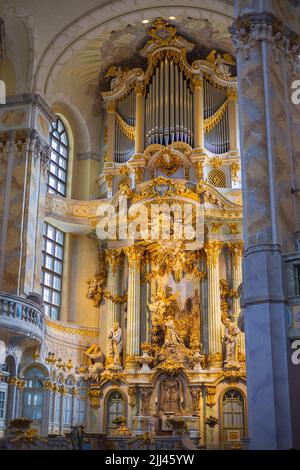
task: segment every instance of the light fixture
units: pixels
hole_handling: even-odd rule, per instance
[[[143,22],[141,23],[145,24],[149,23],[149,20],[147,19],[145,19],[141,21]]]
[[[174,20],[177,18],[174,16],[169,16],[169,20]]]

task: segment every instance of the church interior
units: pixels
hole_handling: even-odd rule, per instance
[[[23,448],[24,443],[43,449],[154,449],[158,450],[245,449],[285,449],[300,446],[299,404],[299,366],[290,359],[300,333],[300,108],[290,99],[292,84],[300,70],[300,4],[296,1],[220,0],[150,1],[54,0],[50,9],[47,1],[0,1],[0,79],[6,91],[0,114],[0,449]]]

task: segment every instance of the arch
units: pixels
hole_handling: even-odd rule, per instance
[[[7,56],[3,61],[0,62],[0,79],[3,80],[6,86],[6,96],[12,96],[16,94],[16,73],[15,68],[11,61]]]
[[[49,86],[49,80],[54,71],[57,66],[63,65],[65,58],[69,57],[69,49],[75,46],[77,50],[80,41],[92,41],[99,36],[102,32],[106,34],[112,30],[116,31],[119,27],[125,31],[128,24],[136,23],[140,25],[143,19],[147,18],[151,21],[160,16],[164,17],[169,15],[169,9],[172,5],[172,12],[178,19],[183,13],[186,20],[187,9],[193,12],[193,18],[203,21],[204,26],[208,22],[215,21],[220,25],[224,25],[224,32],[230,26],[233,20],[233,8],[230,14],[224,13],[221,2],[216,2],[208,8],[201,8],[196,0],[186,0],[184,8],[181,2],[174,1],[168,5],[161,5],[161,0],[152,0],[145,5],[142,1],[139,5],[134,0],[130,0],[125,3],[120,0],[116,0],[97,7],[86,13],[59,32],[44,52],[37,67],[34,80],[34,88],[37,93],[47,95],[47,90]],[[99,44],[95,55],[99,63]],[[90,25],[84,29],[84,25]]]
[[[64,96],[64,101],[57,100],[52,103],[52,108],[53,112],[61,118],[64,123],[66,127],[68,132],[73,140],[74,149],[78,153],[86,153],[91,151],[91,142],[89,130],[85,120],[80,112],[71,102],[71,97]],[[72,144],[72,140],[70,143]]]
[[[34,74],[37,63],[36,47],[38,35],[37,27],[35,23],[34,18],[26,8],[19,6],[7,6],[4,12],[4,19],[8,24],[12,21],[18,20],[22,25],[27,38],[27,51],[28,57],[25,83],[27,90],[31,91],[32,89]],[[12,45],[16,59],[14,66],[19,68],[19,73],[17,75],[17,89],[22,87],[22,83],[24,86],[24,77],[19,67],[20,63],[20,52],[19,48],[24,47],[24,44],[16,44],[15,36]]]
[[[31,368],[35,368],[39,369],[44,375],[46,379],[47,378],[49,377],[49,371],[46,365],[40,362],[33,362],[35,363],[26,364],[20,371],[20,376],[22,377],[26,377],[26,375]]]
[[[17,367],[16,364],[16,360],[14,356],[12,355],[8,355],[6,358],[5,362],[5,366],[6,372],[8,372],[11,376],[16,375],[16,371]]]

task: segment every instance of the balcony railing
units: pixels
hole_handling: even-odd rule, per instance
[[[19,297],[8,293],[0,292],[0,324],[1,328],[5,328],[12,333],[25,334],[26,337],[31,337],[41,341],[44,337],[45,323],[43,307],[30,300]]]

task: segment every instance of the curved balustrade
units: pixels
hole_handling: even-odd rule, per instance
[[[8,334],[23,334],[27,337],[31,337],[40,341],[42,341],[44,336],[45,326],[44,314],[43,307],[31,301],[8,293],[0,292],[0,327],[6,329]]]

